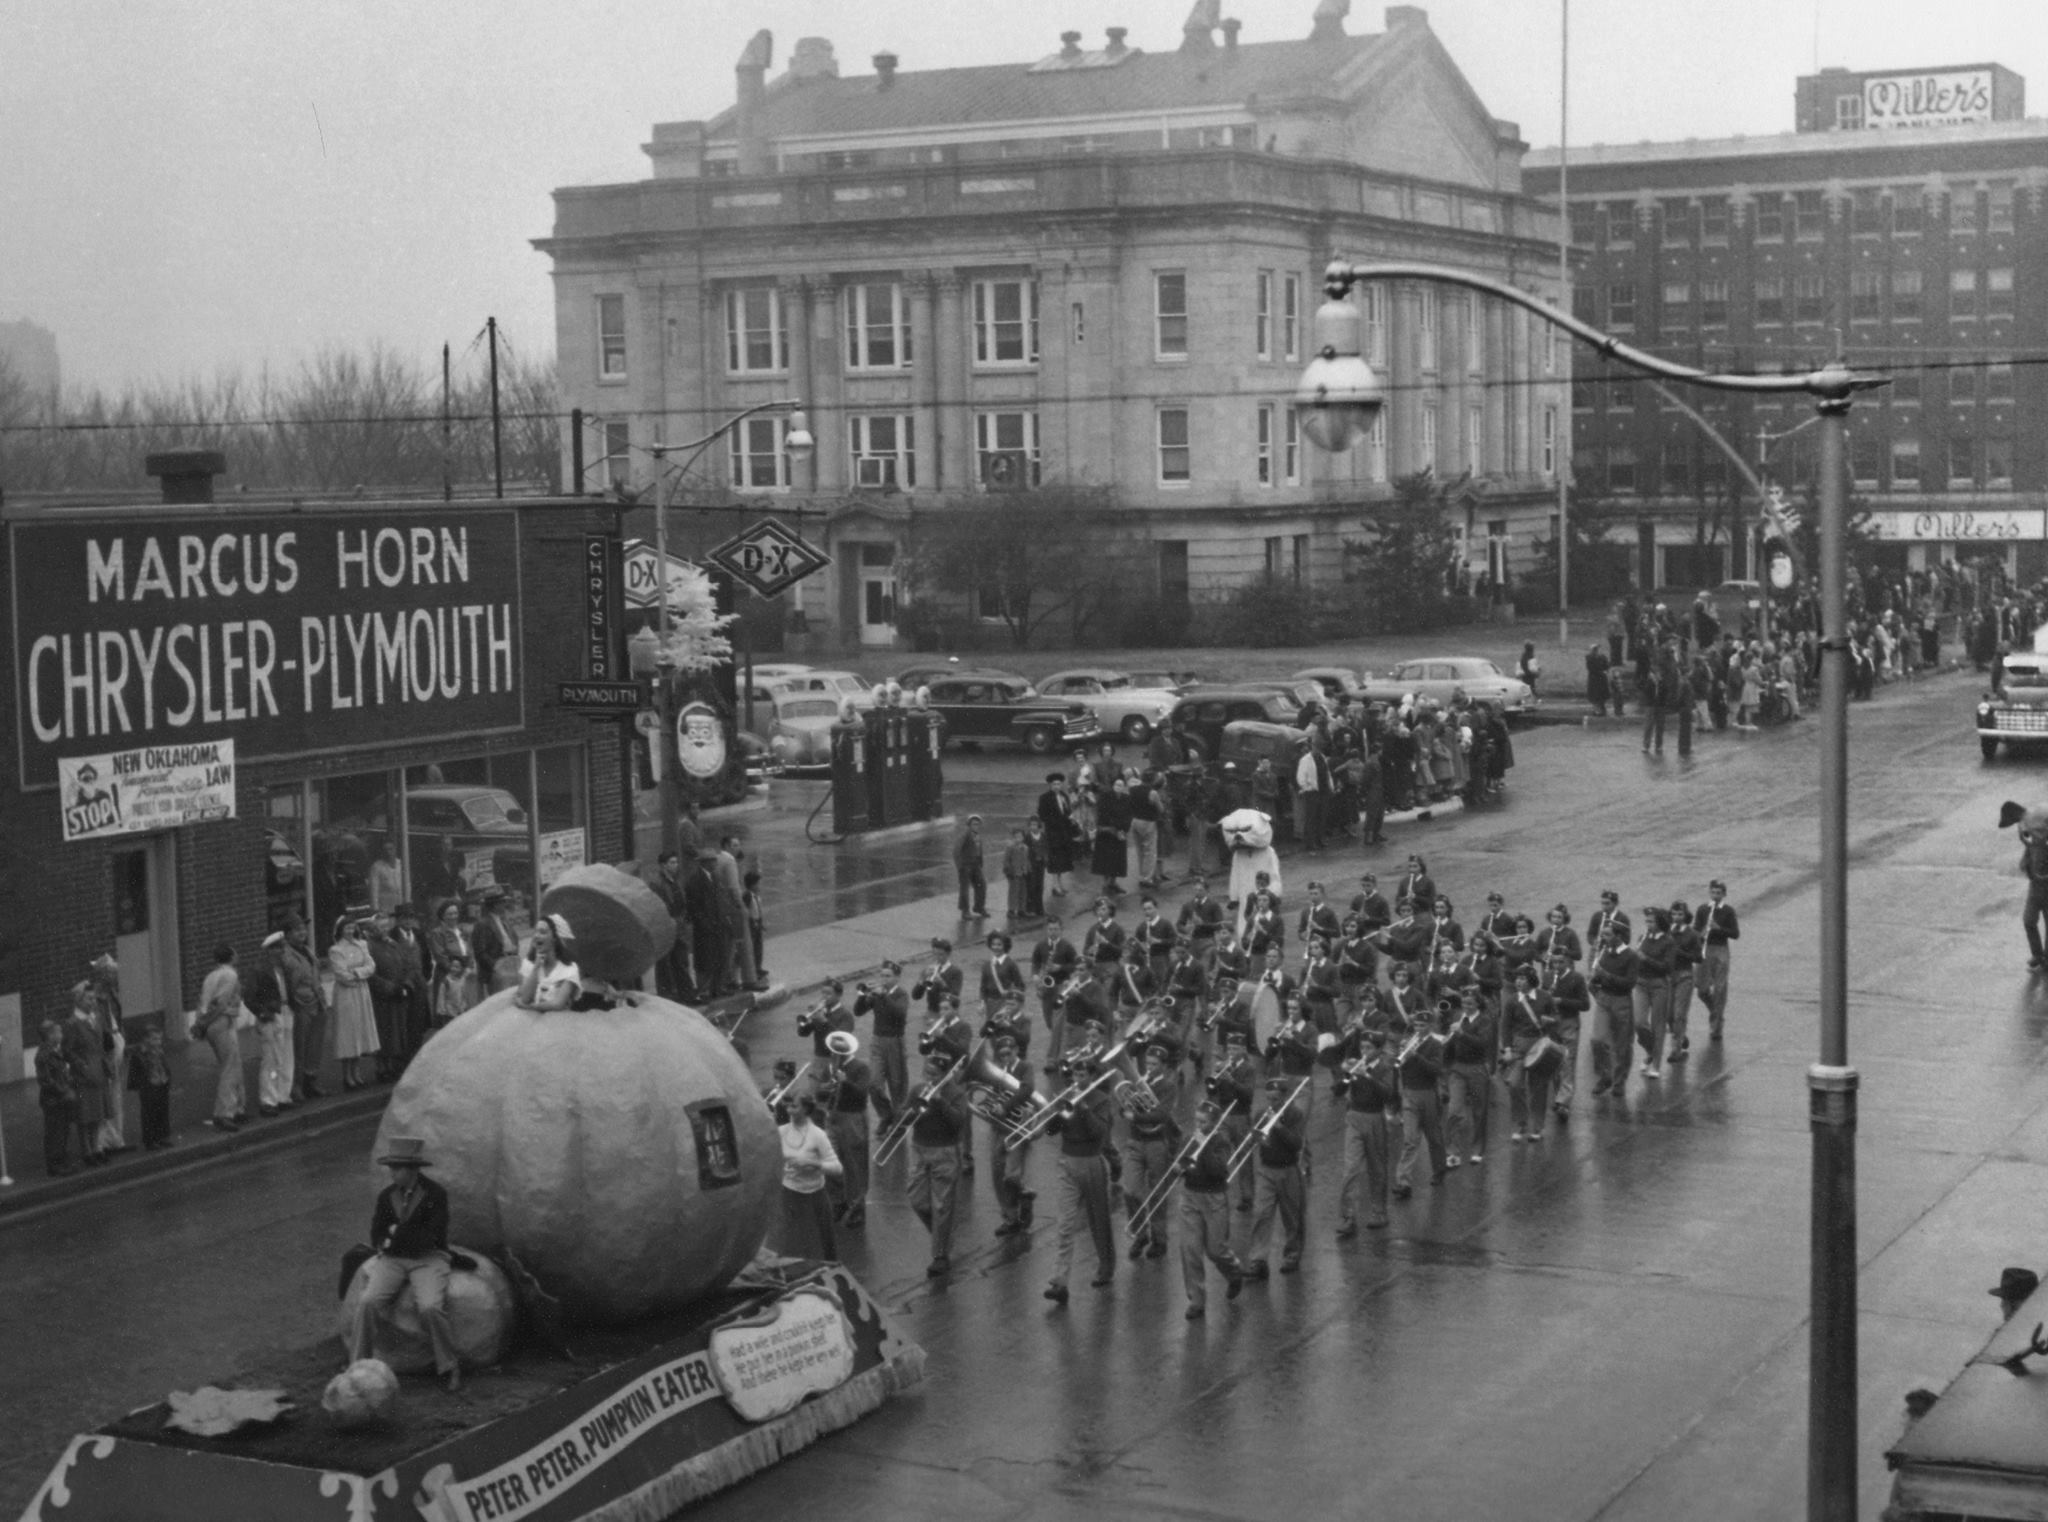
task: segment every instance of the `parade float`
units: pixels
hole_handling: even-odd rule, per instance
[[[582,990],[569,1010],[536,1011],[506,989],[455,1020],[427,1042],[391,1096],[372,1158],[398,1137],[421,1140],[450,1202],[449,1322],[467,1375],[459,1390],[407,1375],[433,1365],[408,1289],[370,1359],[350,1364],[335,1333],[74,1437],[24,1515],[33,1522],[298,1521],[550,1522],[578,1517],[651,1522],[762,1469],[870,1412],[920,1378],[923,1359],[843,1265],[776,1258],[761,1251],[780,1187],[782,1160],[775,1124],[732,1045],[697,1011],[630,988],[667,948],[673,924],[639,880],[601,865],[568,872],[541,903],[572,926]],[[308,1322],[347,1326],[368,1250],[344,1258],[338,1306],[308,1306]]]

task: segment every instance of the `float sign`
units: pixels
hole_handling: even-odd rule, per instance
[[[232,740],[243,762],[506,732],[523,724],[519,523],[512,509],[402,509],[281,515],[165,514],[15,523],[9,531],[16,734],[23,787],[55,787],[61,757]]]
[[[66,842],[174,828],[235,817],[235,748],[232,739],[197,744],[156,746],[60,760],[58,766],[63,837]]]

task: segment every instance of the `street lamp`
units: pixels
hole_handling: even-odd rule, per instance
[[[1849,408],[1856,392],[1886,384],[1885,378],[1851,372],[1840,358],[1805,374],[1738,375],[1702,371],[1632,348],[1512,285],[1463,271],[1427,265],[1357,265],[1337,260],[1325,272],[1326,301],[1316,316],[1317,353],[1305,370],[1295,401],[1303,432],[1324,449],[1345,449],[1383,401],[1383,387],[1362,356],[1362,317],[1344,297],[1361,281],[1413,281],[1451,285],[1495,296],[1570,332],[1607,359],[1652,376],[1725,392],[1803,393],[1814,400],[1820,433],[1821,776],[1820,781],[1820,1060],[1808,1068],[1812,1152],[1808,1516],[1814,1522],[1855,1517],[1857,1384],[1854,1144],[1858,1074],[1848,1065],[1846,1016],[1847,642],[1845,615],[1845,502],[1843,476]]]
[[[669,489],[656,499],[657,626],[660,669],[656,681],[657,710],[661,727],[654,743],[666,748],[671,742],[674,720],[671,684],[674,660],[669,651],[670,621],[666,514],[676,491],[705,450],[745,420],[766,413],[786,414],[788,421],[783,440],[783,452],[796,465],[808,459],[816,446],[800,399],[782,398],[759,403],[733,415],[700,439],[674,444],[656,442],[648,447],[659,467],[669,454],[689,451],[674,473]],[[663,854],[676,850],[681,815],[679,766],[662,765],[659,770]]]

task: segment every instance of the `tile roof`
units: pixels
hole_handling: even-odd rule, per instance
[[[1355,68],[1388,43],[1386,34],[1369,34],[1328,41],[1276,41],[1194,52],[1134,50],[1115,65],[1036,70],[1028,63],[895,73],[889,89],[879,89],[875,75],[797,80],[784,73],[770,82],[762,128],[771,140],[1108,115],[1185,108],[1237,106],[1255,99],[1274,101],[1339,90],[1338,74]],[[708,123],[707,138],[714,143],[734,139],[736,112],[730,108]]]

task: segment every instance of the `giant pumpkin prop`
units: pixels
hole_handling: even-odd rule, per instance
[[[410,1065],[385,1111],[374,1156],[391,1136],[422,1136],[451,1200],[453,1239],[492,1256],[508,1251],[580,1322],[615,1325],[674,1309],[722,1286],[754,1257],[764,1238],[780,1185],[782,1150],[773,1120],[731,1043],[698,1012],[649,994],[620,993],[609,1008],[541,1013],[518,1007],[510,989],[492,996],[434,1035]],[[663,904],[639,879],[603,865],[566,873],[541,900],[543,913],[561,913],[573,929],[578,966],[585,974],[619,982],[637,977],[668,949],[674,928]]]

